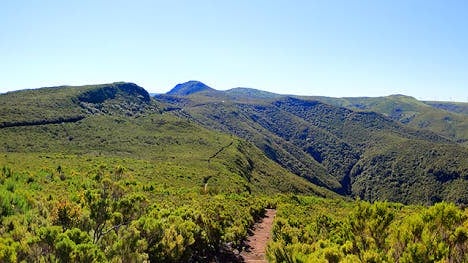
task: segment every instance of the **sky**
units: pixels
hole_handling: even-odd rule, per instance
[[[462,0],[310,0],[306,1],[284,0],[199,0],[195,1],[105,0],[2,0],[0,7],[0,92],[49,86],[97,84],[121,81],[133,82],[154,93],[166,92],[179,83],[191,80],[199,80],[216,89],[222,90],[238,87],[249,87],[283,94],[314,95],[339,97],[360,96],[384,96],[392,94],[403,94],[426,100],[468,101],[468,1]]]

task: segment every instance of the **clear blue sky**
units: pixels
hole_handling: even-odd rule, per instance
[[[166,92],[178,83],[193,79],[202,81],[216,89],[227,89],[235,87],[250,87],[279,93],[332,96],[379,96],[399,93],[426,99],[468,101],[468,1],[442,0],[342,0],[302,1],[250,0],[144,1],[56,0],[4,0],[0,6],[0,92],[45,86],[94,84],[121,81],[135,82],[151,92]]]

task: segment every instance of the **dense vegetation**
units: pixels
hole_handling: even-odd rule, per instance
[[[273,230],[273,238],[268,248],[268,256],[271,262],[432,262],[438,261],[465,262],[468,245],[468,212],[454,206],[468,204],[468,156],[465,148],[438,134],[408,128],[380,114],[355,111],[318,102],[247,89],[236,89],[226,92],[216,91],[198,82],[178,86],[171,94],[152,99],[144,89],[132,83],[118,83],[77,87],[57,87],[0,94],[0,262],[227,262],[236,260],[252,225],[263,216],[266,207],[278,209]],[[381,203],[378,199],[428,205],[444,200],[455,203],[439,203],[433,206],[406,206],[395,203]],[[374,202],[354,201],[338,196],[336,192]]]
[[[184,93],[173,92],[155,97],[159,102],[168,104],[161,109],[177,113],[181,116],[195,121],[207,127],[235,135],[250,141],[263,151],[268,157],[295,174],[338,193],[372,201],[381,200],[409,203],[431,204],[443,200],[466,204],[468,193],[468,188],[464,187],[468,178],[468,149],[441,134],[428,130],[414,129],[382,114],[333,106],[310,98],[284,96],[248,89],[235,89],[224,92],[215,90],[199,84],[203,89],[190,90],[196,84],[192,81],[185,86],[181,84],[176,87]],[[416,100],[416,106],[441,111]],[[395,100],[404,100],[404,96],[395,96]]]
[[[0,138],[0,262],[140,262],[147,260],[154,262],[209,261],[229,256],[233,250],[240,250],[248,229],[263,213],[267,202],[260,196],[281,192],[314,193],[323,196],[334,196],[334,194],[288,172],[266,157],[251,144],[235,137],[206,129],[192,122],[161,111],[144,90],[133,84],[118,83],[107,85],[51,88],[9,93],[0,96],[4,108]]]
[[[412,97],[401,95],[393,95],[384,97],[365,97],[343,98],[320,97],[304,98],[318,100],[332,105],[349,108],[353,110],[378,112],[385,115],[410,127],[435,132],[466,146],[468,142],[468,103],[446,102],[439,102],[419,101]]]
[[[240,247],[249,227],[263,214],[266,202],[259,198],[251,199],[242,194],[215,193],[200,186],[193,190],[187,187],[176,187],[174,183],[158,182],[157,178],[149,178],[121,165],[122,161],[118,159],[101,158],[97,159],[87,157],[82,159],[76,156],[41,156],[13,154],[2,156],[3,167],[0,176],[0,234],[0,262],[18,262],[24,260],[28,262],[101,262],[105,261],[120,262],[140,262],[147,260],[154,262],[176,262],[194,260],[207,261],[216,256],[221,257],[223,249]],[[40,159],[44,162],[33,162]]]
[[[179,177],[178,184],[189,186],[207,183],[211,188],[224,187],[221,191],[240,192],[248,191],[265,193],[283,191],[304,192],[327,192],[304,180],[300,180],[267,158],[251,144],[232,136],[205,129],[190,121],[176,117],[170,113],[161,113],[157,104],[153,101],[147,101],[147,92],[140,88],[138,95],[133,95],[127,91],[127,83],[122,90],[119,84],[112,84],[110,90],[119,87],[116,92],[105,92],[109,87],[104,85],[64,88],[60,95],[39,90],[30,93],[30,91],[7,94],[0,96],[0,100],[10,103],[20,97],[17,93],[24,93],[23,96],[36,96],[38,100],[50,102],[49,107],[41,106],[50,111],[48,118],[52,120],[56,116],[64,116],[71,111],[82,111],[83,119],[72,122],[64,122],[39,125],[24,125],[18,124],[0,129],[1,142],[0,151],[7,153],[20,153],[63,154],[73,156],[88,155],[86,159],[111,158],[118,160],[125,160],[133,171],[167,182],[173,181],[174,176]],[[15,107],[17,123],[43,120],[41,115],[32,113],[41,111],[40,106],[32,105],[28,107]],[[83,102],[82,98],[91,93],[97,93],[101,99],[92,102]],[[55,108],[55,101],[71,101],[73,107]],[[70,157],[71,161],[77,157]],[[52,90],[62,90],[58,88]]]
[[[394,203],[376,202],[372,204],[364,201],[359,201],[352,203],[342,201],[309,197],[293,196],[289,198],[283,198],[278,207],[278,211],[272,232],[273,236],[268,248],[268,255],[270,262],[418,262],[468,262],[468,212],[448,203],[439,203],[431,207],[405,206]]]

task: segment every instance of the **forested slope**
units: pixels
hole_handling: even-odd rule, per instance
[[[206,89],[199,92],[193,92],[188,95],[160,95],[155,98],[162,103],[167,103],[166,108],[176,112],[205,126],[236,135],[254,143],[270,158],[292,172],[310,181],[328,188],[338,193],[370,200],[389,200],[407,203],[430,203],[440,200],[448,200],[465,203],[468,190],[451,186],[464,184],[467,178],[468,150],[454,142],[449,138],[429,130],[415,129],[402,124],[384,115],[373,112],[359,111],[335,106],[307,98],[284,96],[260,92],[248,89],[237,89],[224,92],[211,89]]]
[[[468,141],[468,118],[467,111],[468,107],[466,103],[438,102],[419,101],[412,97],[401,95],[390,95],[392,96],[378,97],[332,98],[330,97],[306,97],[303,99],[314,100],[318,100],[332,105],[349,108],[353,110],[362,111],[371,111],[380,113],[390,118],[413,128],[435,132],[454,141],[466,146]]]

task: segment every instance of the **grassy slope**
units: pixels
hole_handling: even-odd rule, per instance
[[[85,112],[72,101],[72,98],[77,96],[80,90],[67,87],[62,88],[47,88],[18,92],[9,92],[0,96],[0,118],[1,122],[7,122],[30,121],[40,119],[49,119],[57,117],[72,117],[81,115]]]
[[[371,111],[381,113],[395,120],[402,122],[410,127],[432,131],[452,139],[465,145],[468,141],[468,117],[464,112],[466,105],[463,103],[445,103],[423,102],[411,97],[400,95],[390,95],[392,96],[380,97],[333,98],[329,97],[311,97],[306,99],[315,99],[332,105],[349,108],[354,110]]]
[[[303,152],[301,147],[299,147],[292,142],[286,141],[277,133],[278,129],[284,129],[307,125],[304,121],[294,117],[293,115],[283,116],[279,117],[290,122],[282,124],[281,128],[276,128],[266,120],[262,121],[264,113],[256,114],[256,112],[271,109],[268,113],[273,119],[273,114],[277,113],[274,108],[272,109],[270,104],[254,98],[245,103],[243,100],[237,101],[232,101],[230,97],[220,92],[204,92],[191,95],[189,99],[184,97],[181,103],[177,101],[175,105],[185,108],[177,113],[184,115],[190,114],[190,118],[195,120],[206,127],[233,134],[254,143],[258,147],[263,150],[266,155],[291,171],[319,185],[335,190],[339,190],[341,186],[337,179],[329,176],[327,170],[313,158]],[[159,96],[159,101],[172,102],[175,98],[171,96]],[[270,129],[263,127],[268,125]]]
[[[460,113],[463,114],[468,115],[468,103],[466,102],[455,102],[437,101],[424,101],[424,103],[431,106],[436,108],[445,110],[456,113]]]

